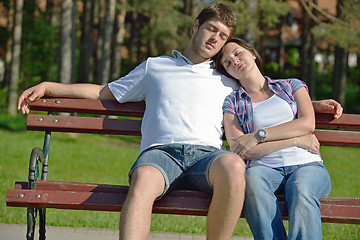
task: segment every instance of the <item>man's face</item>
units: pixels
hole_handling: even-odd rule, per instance
[[[204,22],[200,27],[197,19],[194,25],[194,31],[192,41],[193,48],[196,54],[205,59],[209,59],[216,55],[223,46],[229,37],[230,33],[230,29],[223,23],[216,19],[209,19],[211,20]]]

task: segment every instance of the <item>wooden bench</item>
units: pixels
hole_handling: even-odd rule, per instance
[[[27,129],[35,131],[45,131],[44,145],[42,149],[37,147],[32,150],[30,160],[28,181],[16,182],[14,189],[7,189],[7,206],[18,207],[27,207],[28,228],[27,233],[27,239],[33,239],[36,215],[39,215],[39,239],[45,239],[45,218],[46,208],[71,209],[106,211],[121,211],[122,206],[128,190],[127,186],[57,181],[47,181],[47,171],[51,132],[69,132],[140,136],[141,119],[145,108],[144,102],[120,104],[115,101],[107,101],[82,99],[44,98],[35,102],[30,105],[31,110],[44,111],[49,114],[36,114],[32,111],[27,117]],[[316,128],[315,134],[323,146],[333,146],[360,147],[360,115],[350,114],[345,114],[339,119],[335,119],[329,114],[316,114]],[[155,202],[152,213],[190,215],[197,215],[206,216],[211,199],[211,196],[205,193],[194,191],[177,190],[167,194],[160,200]],[[343,198],[327,197],[321,199],[322,222],[360,224],[360,198]],[[287,210],[282,196],[278,196],[280,207],[285,220],[287,215]],[[107,118],[108,115],[126,117],[138,117],[136,118]],[[60,112],[72,113],[70,115],[58,114]]]

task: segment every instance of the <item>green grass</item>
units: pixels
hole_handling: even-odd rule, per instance
[[[48,180],[59,180],[89,182],[109,184],[127,184],[127,173],[139,153],[139,138],[121,137],[78,134],[52,133]],[[15,180],[27,180],[28,162],[32,147],[42,147],[44,134],[37,132],[11,131],[0,130],[0,223],[26,224],[26,210],[22,208],[6,207],[5,201],[7,188],[12,188]],[[360,149],[328,147],[322,147],[321,152],[326,166],[330,173],[332,181],[332,189],[331,196],[344,197],[360,197]],[[119,213],[107,212],[82,211],[47,209],[47,224],[58,226],[87,227],[118,229]],[[180,216],[153,214],[151,231],[159,231],[197,233],[206,233],[206,218],[194,216]],[[324,239],[360,239],[360,229],[358,225],[337,224],[323,223]],[[246,236],[252,236],[245,219],[240,219],[235,231],[235,235]]]

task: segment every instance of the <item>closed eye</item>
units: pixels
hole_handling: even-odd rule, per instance
[[[229,61],[225,61],[223,64],[224,68],[225,68],[229,67],[230,63]]]

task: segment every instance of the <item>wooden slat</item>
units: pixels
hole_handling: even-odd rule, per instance
[[[205,216],[207,213],[208,207],[210,203],[210,195],[205,193],[194,191],[189,191],[177,190],[169,193],[160,201],[158,201],[154,212],[159,213],[165,213],[169,211],[174,211],[173,214],[181,208],[187,207],[191,209],[192,214]],[[321,198],[321,209],[323,221],[328,222],[356,223],[360,223],[360,198],[339,198],[334,197],[330,198]],[[86,192],[103,193],[126,194],[128,187],[126,186],[101,184],[72,182],[56,181],[42,181],[40,180],[35,182],[35,187],[37,190],[48,191],[58,191],[62,192],[66,191],[73,192]],[[285,219],[287,215],[287,210],[283,196],[278,196],[279,207]],[[15,189],[22,190],[28,190],[28,183],[25,181],[19,181],[15,183]],[[195,198],[196,203],[196,207],[191,206]],[[168,208],[174,203],[177,207]],[[120,211],[119,206],[113,211]],[[175,214],[185,214],[180,211]]]
[[[316,113],[316,118],[315,116],[316,122],[316,127],[319,128],[341,129],[356,130],[360,130],[360,115],[358,114],[342,114],[342,115],[339,119],[335,119],[332,114],[328,114]]]
[[[141,120],[114,119],[98,118],[79,117],[71,116],[49,115],[29,114],[27,121],[27,130],[43,131],[66,132],[89,133],[105,134],[122,135],[127,135],[140,136]]]
[[[60,191],[44,190],[8,189],[7,196],[7,206],[20,207],[49,208],[83,210],[108,211],[120,211],[125,200],[128,188],[124,186],[113,192]],[[153,213],[206,216],[211,200],[211,196],[203,193],[194,191],[176,190],[165,196],[160,200],[155,202],[153,209]],[[321,207],[322,221],[327,222],[360,224],[360,198],[321,198]],[[283,215],[287,214],[283,200],[278,203],[283,207],[280,207]]]
[[[121,104],[115,100],[105,100],[83,99],[56,98],[44,98],[31,103],[29,108],[32,110],[52,112],[87,113],[93,114],[112,115],[142,117],[145,109],[145,102],[133,102],[125,103]]]
[[[360,132],[350,131],[330,130],[315,130],[314,134],[315,134],[322,146],[332,146],[351,147],[355,147],[359,148],[360,146]]]

